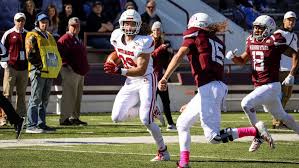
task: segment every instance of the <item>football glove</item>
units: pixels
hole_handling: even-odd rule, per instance
[[[238,50],[239,49],[235,49],[234,51],[229,50],[226,55],[225,57],[229,60],[233,59],[236,55],[236,53]]]
[[[294,84],[294,80],[295,80],[294,76],[289,74],[284,80],[282,83],[282,85],[289,86],[293,86]]]
[[[112,74],[121,74],[121,68],[118,67],[115,63],[111,62],[107,61],[109,62],[105,62],[104,67],[104,69],[105,73]]]

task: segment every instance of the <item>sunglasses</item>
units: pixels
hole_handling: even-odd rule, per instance
[[[25,19],[18,19],[15,21],[20,22],[25,22]]]

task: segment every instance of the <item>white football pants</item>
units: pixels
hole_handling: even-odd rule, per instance
[[[136,79],[127,78],[124,85],[120,90],[116,96],[112,111],[112,121],[117,122],[128,120],[126,119],[137,117],[139,113],[140,121],[147,127],[157,144],[160,150],[165,148],[164,142],[159,126],[153,122],[153,111],[155,110],[157,82],[156,75],[153,73]]]
[[[283,121],[284,124],[288,127],[292,129],[298,134],[299,134],[299,126],[294,120],[292,116],[285,112],[282,106],[281,101],[281,84],[278,82],[273,82],[275,83],[271,83],[260,86],[254,89],[254,90],[242,99],[241,105],[244,111],[248,117],[251,124],[255,125],[258,121],[256,117],[256,113],[255,108],[260,105],[262,105],[265,111],[270,113],[277,119]]]
[[[191,100],[187,105],[186,108],[179,117],[177,121],[177,126],[179,137],[180,151],[190,151],[191,137],[190,133],[190,129],[195,122],[200,118],[201,123],[201,127],[203,128],[205,136],[209,142],[217,135],[219,134],[220,130],[221,111],[221,107],[227,93],[227,86],[223,82],[219,81],[213,81],[209,83],[198,88],[198,92]]]

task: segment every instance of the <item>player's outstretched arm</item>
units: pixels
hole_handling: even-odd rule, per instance
[[[165,72],[163,77],[162,78],[159,82],[158,86],[159,90],[161,90],[163,91],[167,89],[167,81],[176,68],[179,66],[184,56],[189,52],[189,48],[187,47],[182,46],[174,56],[168,66]]]
[[[247,60],[248,62],[249,56],[246,51],[245,53],[244,51],[241,55],[237,55],[236,52],[239,50],[237,49],[233,50],[235,51],[228,51],[225,57],[229,60],[231,60],[236,64],[237,64],[241,65],[246,64]]]

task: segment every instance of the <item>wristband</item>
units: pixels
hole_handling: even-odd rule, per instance
[[[121,75],[126,76],[127,72],[128,74],[128,69],[122,68],[121,69]]]

